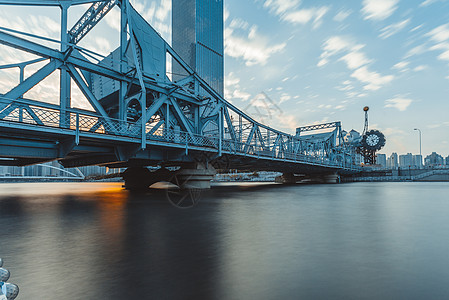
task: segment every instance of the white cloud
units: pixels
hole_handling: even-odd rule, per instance
[[[305,24],[311,21],[313,22],[313,27],[316,28],[320,26],[322,21],[323,16],[328,12],[329,8],[325,6],[317,7],[305,8],[299,9],[301,1],[299,0],[266,0],[264,3],[264,7],[274,14],[280,17],[281,20],[289,22],[293,24]]]
[[[432,30],[428,33],[425,35],[430,36],[430,39],[436,42],[441,42],[445,41],[449,39],[449,24],[444,24]]]
[[[418,45],[411,49],[405,54],[404,58],[408,58],[415,55],[419,55],[427,51],[427,49],[425,45]]]
[[[238,18],[235,18],[230,22],[229,27],[235,29],[240,29],[247,30],[249,28],[249,24],[248,22]]]
[[[152,1],[148,6],[148,1],[140,0],[131,0],[133,6],[152,27],[161,34],[162,37],[167,41],[171,41],[171,11],[172,7],[171,5],[171,1],[163,0],[158,1],[160,2]]]
[[[411,29],[410,32],[413,32],[423,27],[423,24],[422,24],[420,25],[419,25]]]
[[[395,108],[399,110],[400,111],[405,111],[408,107],[413,101],[412,99],[405,98],[398,96],[396,97],[385,101],[385,103],[384,107],[387,108]]]
[[[428,68],[428,66],[424,65],[420,65],[416,67],[413,69],[416,73],[417,72],[422,71]]]
[[[430,37],[430,40],[435,42],[436,44],[434,46],[430,47],[430,50],[440,50],[444,51],[439,55],[438,54],[438,59],[442,60],[449,61],[449,24],[444,24],[432,30],[428,33],[426,35]]]
[[[343,10],[339,11],[334,17],[333,20],[338,22],[342,22],[343,21],[352,14],[352,11],[348,10],[347,11]]]
[[[281,97],[280,98],[279,104],[283,104],[282,103],[287,101],[291,99],[291,96],[290,95],[286,93],[282,93]]]
[[[385,39],[397,33],[403,29],[404,27],[410,23],[410,18],[403,21],[401,21],[385,27],[382,30],[381,28],[381,33],[379,36],[380,38]]]
[[[225,78],[224,83],[225,83],[224,90],[225,99],[230,100],[235,99],[239,99],[243,101],[247,101],[251,96],[251,94],[241,90],[241,88],[239,84],[240,82],[240,78],[236,77],[234,73],[230,72]]]
[[[341,86],[337,87],[338,90],[343,91],[349,91],[355,88],[351,85],[344,85],[346,86]]]
[[[282,14],[290,10],[294,9],[300,4],[300,0],[266,0],[264,4],[264,8],[269,8],[271,12],[272,11],[277,15],[278,15]]]
[[[364,87],[365,90],[376,90],[380,89],[383,85],[390,83],[394,78],[394,76],[392,75],[387,75],[383,76],[380,74],[376,72],[369,71],[366,66],[364,66],[352,72],[351,77],[352,77],[360,81],[361,82],[366,84]]]
[[[363,3],[362,13],[365,15],[365,19],[379,20],[383,20],[389,17],[397,8],[397,4],[400,0],[364,0]]]
[[[397,63],[393,66],[393,69],[403,70],[406,69],[409,64],[410,63],[406,61],[402,61]]]
[[[423,1],[420,5],[420,7],[423,7],[428,6],[438,1],[436,0],[427,0]]]
[[[324,42],[323,47],[323,52],[320,57],[321,58],[317,65],[321,67],[327,64],[333,56],[340,54],[342,56],[337,60],[345,62],[348,69],[351,70],[356,70],[350,76],[365,84],[364,89],[367,90],[377,90],[394,79],[394,76],[390,75],[383,76],[376,72],[370,71],[367,66],[372,62],[361,50],[364,46],[353,41],[349,38],[340,36],[333,36]],[[349,93],[354,93],[349,96],[353,97],[357,94],[354,91]]]
[[[46,16],[38,15],[34,15],[24,14],[23,17],[12,15],[5,11],[0,11],[0,26],[32,34],[43,37],[47,37],[55,39],[59,39],[60,35],[60,26],[57,19],[53,19]],[[39,44],[54,46],[56,44],[47,42],[41,39],[37,39]]]
[[[223,18],[224,16],[224,22],[226,22],[229,16],[229,9],[228,11],[227,7],[224,7],[224,13]]]
[[[253,26],[250,29],[249,33],[242,36],[238,36],[233,27],[229,26],[225,30],[225,54],[231,57],[244,59],[246,65],[250,66],[258,64],[263,65],[267,62],[271,55],[282,51],[285,47],[287,43],[269,45],[269,39],[257,33],[257,27]],[[238,28],[244,29],[245,25]],[[230,21],[232,25],[234,20]],[[237,26],[235,22],[233,26]]]
[[[314,29],[315,28],[319,27],[321,24],[322,17],[326,14],[329,9],[326,7],[318,7],[320,8],[315,8],[303,9],[297,10],[283,14],[282,18],[281,19],[294,24],[305,24],[313,20]]]
[[[352,51],[347,54],[341,58],[339,59],[346,63],[348,68],[351,69],[356,69],[373,61],[369,59],[368,59],[363,52],[356,51]]]

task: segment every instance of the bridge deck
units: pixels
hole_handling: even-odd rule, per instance
[[[146,149],[140,149],[142,144],[139,124],[110,119],[108,123],[102,122],[100,118],[89,115],[88,111],[82,114],[78,111],[69,112],[70,125],[66,128],[60,126],[59,117],[59,111],[37,106],[27,107],[38,116],[48,116],[39,122],[28,113],[19,117],[19,113],[9,115],[0,120],[0,139],[2,146],[0,150],[0,157],[16,158],[18,164],[26,164],[42,161],[58,159],[64,164],[71,167],[83,165],[96,164],[125,167],[137,160],[144,164],[156,164],[164,161],[166,165],[191,161],[189,156],[197,157],[206,156],[214,161],[219,168],[230,169],[285,171],[304,173],[320,173],[333,171],[348,172],[356,172],[360,169],[353,165],[346,165],[318,156],[307,155],[285,149],[276,149],[274,140],[272,145],[257,145],[257,141],[252,144],[211,136],[207,136],[179,131],[154,129],[155,124],[147,124]]]

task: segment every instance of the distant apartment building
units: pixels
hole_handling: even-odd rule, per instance
[[[387,166],[387,159],[386,154],[377,154],[376,157],[376,164],[382,166],[382,168],[386,168]]]
[[[398,157],[397,153],[393,152],[389,158],[388,157],[387,164],[387,168],[392,169],[397,169],[398,167]]]
[[[424,159],[426,168],[427,167],[431,167],[442,166],[444,165],[444,161],[443,157],[435,152],[432,152],[430,155],[426,156],[425,161]]]
[[[419,169],[423,167],[423,164],[422,155],[413,155],[413,158],[412,163],[414,167]]]
[[[414,167],[413,166],[413,157],[412,153],[407,153],[407,154],[399,156],[399,167],[404,168]]]

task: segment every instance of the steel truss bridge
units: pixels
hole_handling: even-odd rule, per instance
[[[343,142],[340,122],[335,122],[298,128],[296,135],[287,134],[258,122],[224,99],[196,74],[130,4],[128,0],[93,1],[85,0],[0,0],[0,5],[56,6],[60,8],[60,39],[53,39],[19,31],[13,28],[0,27],[0,44],[36,56],[32,60],[0,65],[0,69],[18,69],[20,74],[16,85],[0,97],[0,164],[23,166],[57,159],[66,167],[90,165],[103,165],[111,167],[176,166],[192,163],[212,164],[216,169],[266,170],[307,174],[349,173],[359,171],[353,162],[354,150]],[[120,46],[106,57],[78,45],[114,6],[120,8]],[[27,98],[25,94],[54,72],[59,73],[59,99],[52,99],[54,104],[41,100]],[[89,110],[74,108],[71,84],[72,80],[93,109]],[[84,4],[91,5],[72,27],[68,29],[68,8]],[[180,65],[186,73],[176,80],[171,79],[167,61]],[[32,74],[25,77],[25,70],[34,64],[41,67]],[[318,130],[326,130],[328,132],[315,134]]]

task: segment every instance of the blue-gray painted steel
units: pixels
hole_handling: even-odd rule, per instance
[[[53,49],[28,39],[26,35],[18,36],[17,31],[0,29],[0,44],[40,56],[47,64],[0,97],[0,156],[15,158],[18,164],[34,163],[51,159],[59,159],[68,165],[105,164],[119,164],[126,165],[128,161],[143,165],[203,160],[213,161],[224,155],[235,168],[256,168],[278,170],[294,169],[355,171],[359,169],[352,160],[355,151],[341,141],[341,124],[337,122],[299,128],[296,136],[279,131],[256,121],[223,98],[221,89],[223,77],[222,68],[223,49],[222,32],[222,1],[177,1],[173,8],[176,24],[191,24],[185,27],[187,38],[178,45],[183,45],[191,38],[189,30],[203,25],[205,29],[193,31],[193,36],[196,44],[193,53],[190,48],[181,49],[181,55],[168,45],[162,38],[134,9],[127,0],[94,3],[70,31],[70,37],[61,33],[60,50]],[[119,6],[121,13],[120,47],[105,57],[76,45],[105,15],[115,3]],[[49,104],[35,99],[26,99],[22,96],[56,69],[68,77],[61,76],[61,83],[71,77],[94,108],[95,112],[71,108],[72,96],[69,84],[61,84],[60,105]],[[184,75],[172,80],[167,72],[166,56],[170,57]],[[65,12],[70,5],[89,1],[60,1],[62,10],[61,27],[65,28]],[[177,19],[176,10],[186,5],[186,10],[195,12],[192,26],[190,16]],[[32,62],[0,65],[0,68],[20,68],[21,72]],[[326,135],[300,135],[303,131],[330,130]],[[22,3],[55,5],[53,1],[23,1]],[[0,1],[0,4],[14,4],[10,1]],[[97,57],[97,63],[91,61],[93,57]]]

